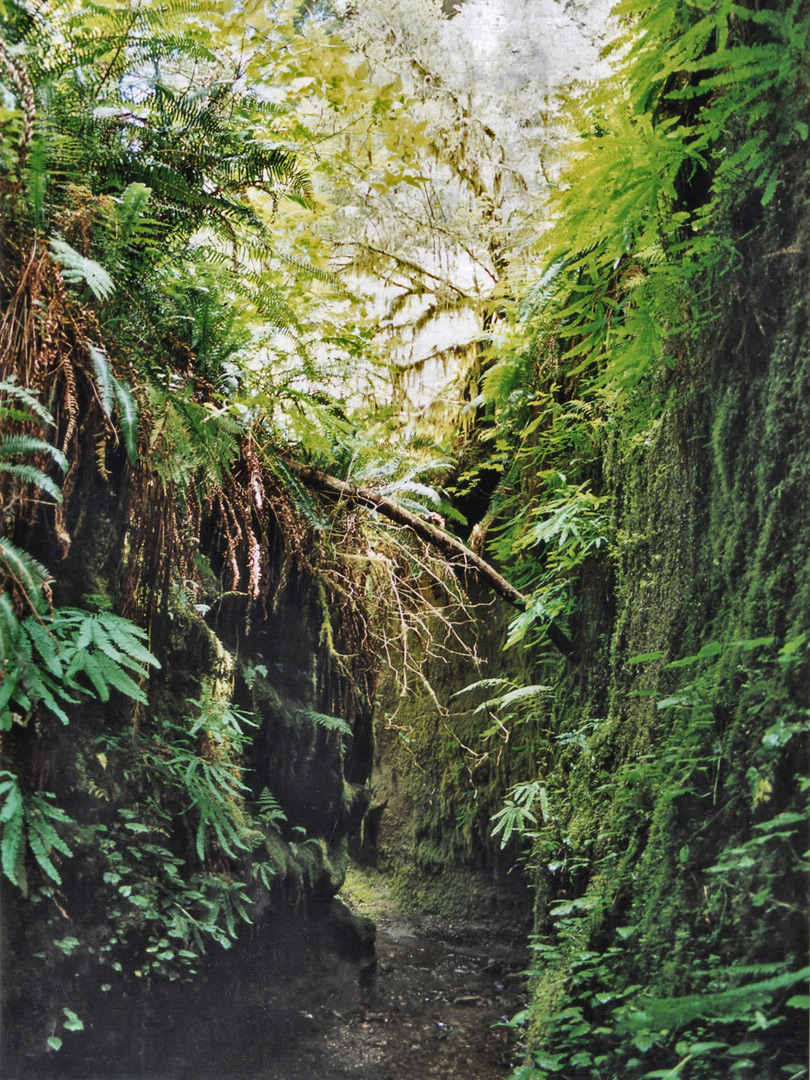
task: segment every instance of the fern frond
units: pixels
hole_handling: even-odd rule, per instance
[[[2,837],[0,837],[0,851],[2,858],[2,869],[9,880],[18,887],[24,888],[23,844],[24,834],[24,819],[22,798],[15,782],[15,787],[7,796],[0,817],[0,824],[2,824]]]
[[[3,591],[0,595],[0,663],[5,660],[14,656],[17,650],[17,645],[21,631],[21,625],[15,613],[7,592]]]
[[[60,264],[65,281],[73,285],[82,281],[87,285],[97,300],[107,300],[112,294],[115,287],[112,279],[105,269],[96,262],[83,256],[63,240],[52,238],[50,242],[51,250],[56,261]]]
[[[22,434],[16,435],[10,435],[0,436],[0,458],[8,458],[23,454],[40,453],[48,454],[64,473],[67,469],[67,460],[62,452],[56,447],[44,440],[31,436]]]
[[[124,444],[130,464],[134,464],[137,457],[138,423],[138,412],[137,403],[131,388],[117,379],[113,387],[118,408],[118,416],[124,438]]]
[[[93,617],[97,624],[103,627],[122,654],[128,659],[160,669],[161,665],[157,659],[142,643],[148,641],[148,633],[129,620],[109,612],[101,612]]]
[[[58,503],[62,503],[62,494],[59,488],[50,477],[34,466],[22,463],[14,463],[10,464],[0,461],[0,474],[12,476],[24,484],[31,484],[47,494]]]
[[[322,727],[328,731],[337,731],[341,734],[350,737],[353,733],[352,729],[345,719],[338,717],[331,716],[307,709],[302,709],[301,712],[306,719]]]
[[[116,380],[111,370],[107,356],[103,351],[88,341],[86,345],[93,365],[102,406],[107,417],[111,419],[114,402],[114,387]]]
[[[266,785],[262,790],[258,798],[259,812],[259,817],[267,824],[272,824],[275,822],[285,822],[287,819],[285,812],[276,798],[270,791]]]
[[[22,588],[31,604],[38,610],[42,610],[43,600],[41,589],[42,585],[51,581],[51,576],[45,567],[29,554],[4,537],[0,536],[0,562],[4,563],[8,572]]]

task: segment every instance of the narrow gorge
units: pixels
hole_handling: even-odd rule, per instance
[[[618,1080],[807,1080],[810,664],[810,89],[808,0],[621,0],[615,6],[551,0],[318,0],[168,3],[0,0],[0,1075],[9,1080]]]

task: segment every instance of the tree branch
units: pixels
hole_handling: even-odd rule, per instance
[[[285,457],[284,465],[305,484],[331,495],[370,507],[385,517],[409,528],[424,539],[432,543],[448,557],[459,559],[466,570],[472,570],[502,598],[520,610],[525,610],[528,602],[527,597],[512,585],[489,563],[456,538],[430,522],[371,489],[346,482],[312,467],[303,465]],[[570,639],[553,621],[547,625],[547,634],[551,643],[567,658],[574,654],[574,646]]]

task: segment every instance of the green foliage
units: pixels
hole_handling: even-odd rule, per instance
[[[123,431],[125,448],[131,465],[135,463],[137,449],[138,429],[138,409],[136,401],[130,388],[116,378],[111,369],[106,354],[88,341],[87,346],[96,376],[102,406],[108,419],[112,419],[114,408],[117,404],[119,422]]]
[[[43,873],[57,885],[61,884],[61,877],[54,860],[54,852],[66,857],[72,857],[72,852],[57,830],[56,824],[71,825],[75,824],[63,811],[53,804],[54,794],[47,792],[35,792],[27,796],[21,791],[17,777],[6,769],[0,772],[0,828],[0,850],[3,874],[26,895],[29,889],[25,865],[26,850],[30,851]]]
[[[529,838],[534,834],[530,828],[537,824],[537,817],[531,808],[539,801],[544,821],[550,818],[548,798],[545,786],[539,781],[518,783],[512,789],[505,801],[504,807],[493,816],[492,836],[500,835],[500,843],[501,849],[505,848],[514,832],[522,838]]]
[[[564,474],[554,469],[539,473],[542,494],[527,502],[516,493],[499,504],[499,516],[503,521],[493,529],[496,539],[490,544],[497,557],[514,563],[513,577],[521,589],[531,594],[527,609],[513,620],[507,644],[533,643],[546,626],[571,612],[574,602],[571,590],[578,570],[595,554],[607,546],[606,498],[592,494],[588,480],[576,486],[570,484]]]
[[[109,978],[125,969],[139,978],[153,975],[174,980],[192,978],[197,964],[211,942],[229,949],[237,932],[237,920],[249,922],[249,904],[245,883],[229,874],[206,869],[187,871],[187,861],[170,849],[166,841],[171,825],[171,813],[151,799],[119,810],[119,820],[109,825],[96,826],[91,833],[89,854],[102,868],[100,889],[109,929],[97,949],[90,950]]]
[[[79,254],[66,241],[51,239],[50,244],[53,255],[61,267],[64,280],[71,285],[83,281],[97,300],[107,300],[114,292],[114,284],[111,277],[98,263]]]
[[[717,1075],[775,1075],[779,1067],[796,1076],[801,1048],[793,1019],[807,1005],[797,988],[807,983],[808,971],[791,945],[803,916],[803,882],[809,869],[803,834],[807,818],[805,783],[784,772],[785,745],[808,727],[798,719],[783,745],[773,734],[784,729],[776,716],[794,716],[790,696],[795,676],[806,668],[806,639],[798,633],[778,649],[772,637],[707,642],[694,654],[663,664],[657,651],[632,658],[659,671],[662,685],[651,693],[663,718],[654,749],[618,766],[607,757],[601,778],[594,768],[605,752],[603,725],[587,724],[577,732],[557,734],[560,753],[543,782],[554,794],[555,818],[544,807],[542,823],[529,821],[522,812],[538,794],[537,784],[518,787],[498,820],[517,831],[530,825],[538,880],[558,890],[532,946],[537,958],[534,1000],[521,1021],[531,1025],[535,1061],[513,1075],[530,1080],[561,1074],[579,1080],[615,1073],[632,1078],[675,1075],[713,1080]],[[741,670],[749,671],[743,713],[747,728],[757,715],[760,743],[741,749],[733,726],[717,734],[729,684],[738,684]],[[786,786],[773,809],[774,777],[780,773]],[[739,934],[750,936],[742,954]]]
[[[4,668],[0,696],[0,731],[10,729],[14,721],[25,723],[35,706],[42,704],[65,724],[69,723],[68,707],[87,697],[95,697],[104,702],[109,701],[112,689],[133,700],[145,704],[147,695],[135,679],[146,680],[149,667],[161,666],[145,646],[147,634],[131,622],[109,612],[92,613],[75,608],[61,608],[44,617],[35,613],[18,622],[9,604],[0,597],[0,629],[4,634]]]
[[[17,489],[5,502],[5,512],[12,521],[20,503],[19,491],[30,485],[61,504],[62,496],[58,486],[47,473],[35,465],[13,461],[17,456],[46,455],[65,473],[68,463],[60,450],[43,439],[29,433],[5,429],[0,431],[0,479],[7,476]],[[48,572],[32,556],[6,537],[0,537],[0,572],[11,579],[34,610],[42,611],[44,603],[42,587],[49,579]],[[53,426],[53,418],[48,410],[40,403],[35,394],[18,385],[12,377],[0,382],[0,423],[5,428],[8,423],[18,425]],[[8,622],[10,611],[9,607],[0,617]]]
[[[240,757],[249,739],[244,727],[256,725],[254,721],[227,701],[217,699],[208,693],[200,700],[189,700],[199,711],[197,718],[187,718],[182,725],[163,720],[159,735],[143,750],[145,762],[161,777],[168,791],[175,789],[182,794],[184,805],[183,812],[194,825],[195,851],[201,863],[205,862],[207,837],[212,836],[226,855],[233,859],[255,846],[256,834],[244,807],[244,796],[250,789],[241,778]]]

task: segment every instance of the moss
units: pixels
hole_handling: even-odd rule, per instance
[[[547,1013],[582,1003],[581,957],[591,951],[600,957],[602,981],[611,988],[632,985],[664,998],[703,991],[713,970],[717,981],[748,964],[790,973],[806,952],[805,891],[794,830],[807,811],[800,777],[810,775],[804,705],[810,657],[800,636],[810,621],[810,520],[806,512],[806,479],[810,472],[810,349],[801,328],[806,322],[807,297],[799,279],[782,280],[785,321],[779,336],[758,339],[756,348],[738,350],[723,326],[694,353],[688,379],[701,393],[688,393],[651,427],[643,449],[626,437],[620,417],[605,448],[605,481],[614,497],[611,624],[607,679],[597,645],[606,610],[583,588],[583,674],[570,671],[558,679],[554,705],[555,740],[586,731],[575,758],[558,744],[545,776],[558,819],[541,830],[534,852],[536,932],[549,946],[533,982],[532,1045],[551,1054],[568,1045],[570,1030]],[[776,1062],[801,1059],[786,1009],[779,1029],[791,1035],[784,1044],[762,1035],[762,1076],[778,1074]],[[646,1065],[618,1066],[622,1034],[599,1011],[590,1016],[591,1031],[605,1018],[605,1065],[630,1076],[642,1075]],[[602,921],[574,930],[554,914],[575,898],[605,905]],[[744,1021],[728,1021],[723,1040],[745,1032]],[[633,656],[652,653],[662,658],[631,664]],[[772,282],[749,300],[762,305]],[[770,823],[787,813],[786,834]],[[796,651],[780,654],[779,647],[792,639]],[[591,717],[603,717],[589,732],[583,727]],[[683,667],[665,665],[686,657]],[[779,1002],[771,1010],[779,1025]]]

